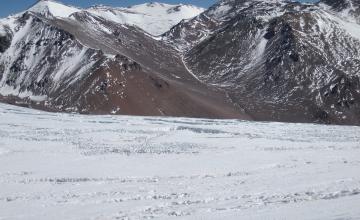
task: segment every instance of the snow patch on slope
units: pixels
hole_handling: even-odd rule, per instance
[[[334,22],[339,25],[336,25],[341,28],[344,32],[344,33],[349,35],[356,39],[360,40],[360,26],[352,16],[348,16],[344,17],[343,14],[334,13],[331,11],[324,9],[326,10],[321,10],[317,21],[320,28],[326,33],[330,32],[333,28],[332,26]]]
[[[0,36],[3,36],[7,34],[3,25],[2,26],[0,22]]]
[[[6,85],[1,87],[0,88],[0,95],[5,96],[14,96],[18,97],[22,99],[28,99],[32,101],[39,102],[47,100],[47,96],[45,95],[34,95],[32,92],[28,91],[23,91],[21,92],[19,87],[15,88]]]
[[[220,18],[227,14],[232,8],[230,5],[224,4],[224,1],[221,5],[214,10],[213,11],[209,11],[209,15],[210,15],[214,16],[219,19]]]
[[[91,62],[87,65],[84,66],[84,57],[86,57],[86,53],[89,49],[85,47],[81,49],[79,48],[73,48],[68,51],[64,54],[64,58],[55,69],[53,75],[52,74],[53,80],[56,86],[54,89],[55,91],[62,84],[59,84],[69,77],[72,78],[71,82],[68,84],[70,85],[83,77],[83,73],[86,72],[87,69],[93,65],[95,61]],[[71,76],[70,74],[74,73],[75,71],[76,73],[77,74]]]

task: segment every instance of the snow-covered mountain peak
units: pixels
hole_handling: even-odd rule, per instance
[[[249,9],[253,11],[255,16],[261,16],[267,19],[276,16],[282,10],[284,6],[292,2],[293,1],[279,0],[223,0],[209,8],[206,14],[212,18],[218,20],[227,20],[237,16],[237,15],[242,14],[245,9],[249,12]]]
[[[101,5],[101,6],[90,7],[87,11],[114,22],[123,24],[134,25],[139,27],[149,33],[155,36],[159,35],[164,33],[184,19],[189,19],[196,16],[206,10],[192,5],[186,5],[182,4],[176,5],[154,2],[131,6],[127,8],[117,7],[119,8],[114,8]]]
[[[159,10],[163,11],[165,8],[165,10],[174,9],[180,9],[185,10],[187,9],[195,11],[198,13],[200,13],[204,11],[204,9],[193,5],[187,4],[170,4],[158,2],[151,2],[149,3],[145,3],[128,7],[130,9],[135,10],[139,12],[146,12],[149,10]]]
[[[73,14],[79,12],[87,12],[112,22],[136,26],[152,35],[157,36],[167,32],[172,27],[180,22],[180,21],[192,18],[205,11],[205,9],[193,5],[185,4],[179,4],[175,5],[156,2],[145,3],[128,7],[112,7],[104,5],[96,5],[86,9],[83,9],[68,5],[66,5],[60,2],[52,0],[40,0],[24,12],[32,12],[47,17],[68,18]],[[17,17],[24,13],[23,12],[14,16]],[[4,33],[3,28],[0,32]]]
[[[191,5],[179,4],[175,5],[156,2],[145,3],[128,7],[113,7],[102,5],[96,5],[86,9],[81,9],[71,6],[69,6],[53,0],[40,0],[26,11],[28,11],[40,14],[46,17],[55,17],[66,18],[75,13],[83,11],[88,12],[113,22],[130,25],[134,25],[155,36],[165,33],[167,31],[182,20],[192,18],[205,11],[205,9]]]
[[[129,7],[129,10],[134,11],[132,12],[139,13],[149,15],[155,15],[160,17],[164,17],[171,16],[170,19],[177,20],[181,21],[182,19],[186,19],[194,17],[199,14],[205,11],[205,9],[191,5],[180,4],[176,5],[169,4],[156,2],[150,2],[152,3],[147,3],[136,5]]]
[[[157,2],[149,2],[147,3],[140,4],[138,5],[130,6],[129,8],[144,7],[166,7],[168,4]]]
[[[27,10],[32,12],[41,14],[45,16],[64,17],[68,17],[72,14],[81,10],[75,7],[65,5],[56,1],[50,0],[40,0],[34,5],[30,8]]]

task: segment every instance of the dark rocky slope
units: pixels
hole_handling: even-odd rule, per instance
[[[354,9],[358,7],[358,2],[353,1],[351,6],[339,4],[344,1],[325,1],[316,5],[282,1],[223,0],[196,18],[179,24],[163,36],[165,41],[176,44],[178,49],[182,51],[187,65],[197,76],[201,81],[226,90],[233,101],[243,107],[249,115],[258,120],[269,120],[293,122],[313,122],[343,124],[360,124],[360,89],[359,72],[360,26],[357,22]]]

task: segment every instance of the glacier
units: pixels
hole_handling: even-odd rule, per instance
[[[0,103],[0,220],[83,219],[254,219],[360,219],[360,184],[360,127],[284,123],[161,117],[97,116],[44,112]]]

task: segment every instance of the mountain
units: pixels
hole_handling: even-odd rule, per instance
[[[1,20],[0,55],[0,101],[54,111],[61,111],[100,114],[164,115],[227,118],[225,117],[250,118],[242,113],[240,108],[229,101],[226,93],[219,91],[199,82],[186,68],[179,53],[170,46],[163,43],[136,26],[114,22],[87,10],[83,10],[60,4],[56,2],[42,0],[25,12]]]
[[[172,5],[157,3],[149,3],[126,8],[112,8],[104,6],[96,6],[86,9],[81,9],[46,0],[41,0],[27,11],[0,20],[0,101],[49,110],[86,113],[179,116],[252,119],[256,120],[360,125],[360,24],[359,15],[360,2],[353,0],[323,0],[315,4],[278,0],[222,0],[200,14],[202,9],[187,5]]]
[[[186,65],[202,82],[226,90],[233,101],[244,108],[247,113],[257,120],[269,120],[299,122],[314,122],[344,124],[360,124],[360,53],[360,27],[358,17],[359,2],[347,0],[325,0],[315,4],[303,4],[296,2],[272,0],[267,1],[231,0],[223,0],[216,4],[200,15],[190,20],[181,22],[163,36],[163,40],[176,46],[178,50],[182,52]]]

